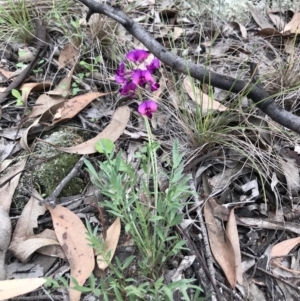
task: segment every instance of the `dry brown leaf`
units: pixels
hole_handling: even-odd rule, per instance
[[[265,28],[267,29],[263,29],[255,34],[255,36],[270,37],[280,37],[283,35],[280,32],[273,28]]]
[[[80,40],[76,39],[78,40],[74,40],[73,42],[66,45],[65,46],[61,52],[58,61],[58,69],[61,69],[67,66],[69,67],[75,65],[78,59],[79,53],[79,49],[78,47],[80,43],[76,42]]]
[[[31,152],[31,150],[29,146],[28,145],[27,141],[27,137],[29,133],[30,129],[37,125],[39,123],[40,117],[39,117],[35,119],[32,123],[26,130],[23,134],[20,140],[20,145],[21,147],[29,152]]]
[[[283,33],[288,33],[286,32],[293,33],[298,33],[299,35],[300,27],[300,12],[295,12],[291,20],[284,28]]]
[[[281,154],[282,158],[280,157],[278,160],[278,165],[281,165],[281,168],[286,178],[287,186],[288,190],[291,194],[299,190],[300,184],[300,178],[299,174],[298,167],[294,158],[290,158],[290,157],[286,151],[282,150],[280,154]]]
[[[22,85],[20,89],[22,92],[22,101],[25,103],[27,103],[27,99],[31,91],[35,92],[44,91],[45,89],[50,87],[51,86],[51,82],[49,81],[44,81],[46,82],[34,83],[26,83]]]
[[[273,25],[269,23],[269,22],[265,16],[261,13],[261,11],[256,8],[249,3],[248,2],[248,6],[251,14],[253,18],[258,25],[261,29],[272,28],[273,28]]]
[[[285,45],[284,49],[285,53],[287,53],[293,55],[295,52],[295,42],[294,38],[291,38],[288,37],[284,38],[284,47]],[[293,63],[291,61],[290,65],[291,67]],[[293,56],[290,57],[293,59]]]
[[[6,277],[5,260],[5,256],[10,243],[11,237],[11,230],[12,232],[11,226],[11,222],[8,214],[0,205],[0,280],[4,280]]]
[[[209,110],[216,110],[223,111],[227,110],[227,108],[219,102],[210,98],[209,96],[196,87],[193,87],[191,81],[188,76],[184,80],[184,86],[188,94],[192,99],[194,101],[202,107],[202,113],[203,115],[207,114]]]
[[[7,159],[1,162],[0,163],[0,172],[4,171],[13,161],[12,159]]]
[[[43,246],[35,251],[41,254],[53,257],[58,257],[64,259],[66,259],[66,256],[61,246],[59,245],[46,245],[48,246]],[[54,231],[49,229],[45,229],[43,232],[36,235],[34,236],[37,238],[44,238],[53,240],[57,241],[57,239],[56,235]]]
[[[111,93],[91,92],[89,93],[77,96],[66,101],[55,105],[42,115],[40,122],[46,122],[52,125],[71,119],[79,113],[83,109],[95,99],[99,97],[104,96]]]
[[[68,153],[83,154],[91,154],[96,152],[95,145],[101,138],[107,138],[115,142],[120,136],[124,131],[126,127],[129,120],[130,114],[130,110],[128,106],[124,106],[118,108],[112,117],[110,124],[98,135],[90,140],[75,146],[71,147],[57,147],[57,149]]]
[[[272,21],[275,26],[278,30],[282,30],[284,28],[285,22],[283,18],[280,16],[283,16],[283,14],[280,14],[280,15],[273,13],[275,12],[269,9],[267,9],[267,13],[269,17]]]
[[[284,256],[285,256],[295,247],[300,243],[300,237],[296,237],[296,238],[286,240],[279,243],[273,246],[271,252],[271,257],[277,257],[282,256],[282,258],[273,258],[272,261],[277,264],[280,264]]]
[[[24,158],[24,159],[20,161],[14,165],[12,165],[4,176],[3,175],[0,181],[0,184],[4,183],[4,182],[14,176],[7,184],[0,188],[0,205],[8,214],[9,212],[13,195],[18,184],[21,175],[21,171],[24,169],[27,159],[28,158]]]
[[[55,89],[44,94],[40,95],[35,104],[36,104],[31,112],[28,116],[29,118],[33,118],[41,115],[51,108],[54,105],[59,103],[64,102],[70,91],[71,87],[72,76],[76,66],[75,64],[74,66],[70,71],[66,77],[62,80],[61,81]]]
[[[105,240],[105,247],[104,252],[107,257],[108,252],[110,252],[110,256],[109,261],[110,259],[110,262],[113,257],[118,244],[119,238],[120,237],[121,225],[120,218],[117,218],[113,224],[108,228]],[[102,270],[104,270],[108,267],[108,263],[104,260],[104,256],[100,254],[97,257],[97,263],[98,267]]]
[[[46,245],[36,250],[36,252],[53,257],[58,257],[63,259],[67,259],[66,258],[65,254],[59,243],[58,244],[52,245]],[[54,231],[54,230],[49,229],[45,229],[44,231],[34,236],[35,238],[39,238],[53,240],[57,242],[58,242],[56,235]]]
[[[239,241],[239,237],[237,229],[237,225],[235,216],[234,211],[234,207],[230,212],[226,227],[226,232],[229,239],[232,245],[234,252],[236,271],[236,279],[238,284],[243,285],[243,274],[242,267],[241,254]]]
[[[32,192],[32,196],[28,202],[25,206],[19,219],[16,226],[9,249],[21,262],[26,262],[33,253],[38,249],[44,246],[51,245],[59,245],[57,239],[44,238],[42,234],[35,236],[33,229],[38,227],[37,220],[39,216],[44,214],[46,210],[45,206],[40,206],[37,199],[41,199],[41,196],[37,192],[33,190]]]
[[[214,216],[215,209],[219,206],[213,198],[209,198],[204,207],[204,213],[207,230],[211,249],[215,259],[218,263],[222,269],[231,287],[234,288],[236,284],[236,266],[233,247],[222,226],[218,224]]]
[[[184,31],[185,30],[181,27],[179,27],[175,26],[173,29],[173,33],[172,35],[173,41],[177,40],[182,34]]]
[[[233,22],[228,22],[228,26],[232,27],[230,28],[237,30],[235,29],[239,29],[241,33],[243,38],[246,39],[247,39],[247,31],[245,27],[241,24],[237,22],[231,21]]]
[[[30,118],[34,118],[43,114],[56,104],[61,104],[65,102],[65,97],[59,96],[50,96],[46,94],[41,94],[36,101],[36,106],[34,106],[32,111],[31,112],[28,116]]]
[[[6,78],[7,79],[9,79],[13,74],[14,76],[14,72],[16,71],[10,71],[3,69],[5,68],[0,68],[0,73],[4,75]]]
[[[0,300],[3,300],[8,299],[28,293],[35,290],[36,289],[41,286],[46,282],[46,279],[38,278],[28,278],[26,279],[19,279],[0,281]]]
[[[88,245],[87,237],[86,236],[87,230],[78,216],[68,209],[61,206],[56,206],[54,209],[49,206],[47,207],[51,214],[53,221],[54,228],[57,238],[63,249],[70,264],[71,276],[75,278],[78,281],[79,285],[83,285],[87,278],[89,277],[93,270],[95,265],[93,248]],[[71,301],[80,301],[81,292],[70,289],[69,292]]]
[[[68,74],[57,86],[54,90],[47,92],[48,95],[57,96],[67,97],[69,95],[71,86],[72,77],[76,67],[76,64],[75,64]]]

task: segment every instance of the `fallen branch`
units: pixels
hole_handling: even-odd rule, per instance
[[[103,14],[113,19],[119,23],[133,36],[137,39],[154,55],[162,62],[173,69],[182,73],[191,75],[194,78],[218,88],[236,93],[246,93],[249,98],[252,99],[259,109],[269,116],[275,121],[283,126],[300,134],[300,117],[297,116],[287,111],[277,104],[261,85],[256,85],[250,81],[248,81],[237,79],[208,70],[205,66],[200,65],[189,62],[178,56],[168,51],[158,42],[149,33],[120,10],[106,4],[97,2],[93,0],[78,0],[88,7],[89,11],[87,15],[87,22],[93,13],[98,13]]]

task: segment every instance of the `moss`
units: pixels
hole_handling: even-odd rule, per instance
[[[72,169],[81,156],[67,153],[63,153],[57,150],[51,145],[43,143],[36,143],[35,152],[39,157],[45,158],[49,158],[50,160],[43,163],[36,168],[34,172],[35,185],[39,187],[45,197],[49,196],[62,180]],[[52,132],[44,136],[44,140],[54,145],[65,147],[70,147],[81,143],[85,141],[84,133],[85,132],[72,125],[58,127]],[[60,196],[66,196],[75,195],[81,193],[83,188],[82,179],[74,177],[65,187]]]
[[[77,145],[91,138],[89,133],[81,129],[75,123],[70,123],[58,127],[42,136],[42,139],[50,144],[49,144],[42,142],[37,142],[34,148],[34,152],[30,157],[25,168],[26,170],[29,166],[38,165],[34,168],[33,172],[29,171],[24,172],[14,195],[14,207],[22,209],[30,197],[30,193],[32,185],[44,198],[48,197],[62,180],[71,170],[80,158],[80,156],[61,152],[55,149],[51,144],[64,147],[68,147]],[[84,187],[84,183],[82,179],[78,177],[75,177],[66,185],[59,197],[75,195],[81,193]]]
[[[57,186],[63,179],[72,169],[78,160],[79,160],[79,156],[65,153],[62,153],[53,159],[47,162],[42,164],[36,168],[34,174],[35,184],[36,188],[40,189],[45,197],[49,196]],[[60,196],[70,196],[78,194],[82,192],[83,186],[83,181],[79,178],[75,177],[69,182],[63,190]]]

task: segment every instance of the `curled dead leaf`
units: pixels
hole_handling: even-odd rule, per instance
[[[34,290],[43,285],[46,281],[46,279],[38,278],[29,278],[25,279],[19,279],[0,281],[0,300],[4,300],[8,299],[28,293]]]
[[[232,245],[234,252],[235,261],[236,273],[236,279],[238,284],[243,285],[243,275],[242,266],[241,253],[238,233],[236,220],[234,212],[234,207],[230,212],[228,220],[226,226],[226,232],[229,239]]]
[[[223,111],[227,110],[227,108],[219,102],[213,99],[198,88],[192,85],[191,79],[187,78],[186,76],[183,83],[186,90],[186,91],[191,98],[194,102],[201,106],[203,115],[207,114],[210,110],[214,110]]]
[[[32,196],[28,202],[25,206],[19,219],[16,226],[9,249],[21,262],[26,262],[33,253],[38,249],[45,246],[52,245],[58,245],[59,243],[55,237],[50,238],[46,237],[43,237],[43,232],[36,236],[33,229],[38,227],[37,220],[39,216],[44,214],[47,209],[43,206],[39,206],[37,199],[41,199],[41,196],[37,192],[33,190],[32,192]]]
[[[107,229],[106,237],[104,242],[105,244],[104,254],[99,254],[97,257],[97,263],[98,267],[102,270],[105,270],[108,266],[108,262],[104,259],[107,255],[109,252],[110,258],[109,257],[110,262],[113,257],[118,244],[119,239],[121,230],[121,225],[120,218],[117,218],[113,224]]]
[[[112,117],[109,125],[99,134],[95,137],[85,142],[80,144],[73,147],[57,147],[57,149],[68,153],[83,154],[91,154],[96,152],[95,145],[101,138],[107,138],[115,142],[120,136],[124,131],[126,127],[129,120],[130,114],[130,110],[128,106],[124,106],[118,108]]]
[[[53,221],[54,229],[58,240],[63,249],[70,264],[71,276],[76,279],[79,285],[83,285],[87,278],[89,277],[93,270],[95,265],[93,248],[89,246],[86,237],[87,230],[78,216],[68,209],[61,206],[56,206],[54,209],[49,206],[47,207],[51,214]],[[69,292],[71,301],[80,301],[81,292],[70,288]]]
[[[47,111],[42,115],[40,121],[45,123],[51,123],[51,125],[71,119],[76,115],[95,99],[99,97],[104,96],[111,93],[92,92],[81,95],[77,96],[66,101],[58,103],[53,106]]]
[[[27,160],[26,158],[13,165],[11,165],[9,169],[5,175],[0,180],[0,184],[4,183],[5,182],[10,179],[10,181],[0,188],[0,206],[7,212],[9,212],[11,206],[12,198],[19,181],[21,175],[21,171],[23,170]]]
[[[8,213],[0,205],[0,280],[4,280],[6,278],[5,261],[5,255],[10,243],[11,237],[11,230],[12,232],[10,219]]]
[[[234,250],[231,243],[224,230],[224,227],[218,223],[214,216],[215,211],[218,210],[218,205],[214,199],[209,198],[205,204],[204,209],[204,213],[206,225],[208,233],[209,241],[211,249],[215,259],[218,263],[222,269],[231,287],[234,288],[236,284],[236,266],[234,254]]]

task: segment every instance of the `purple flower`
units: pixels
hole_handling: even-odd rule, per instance
[[[132,82],[142,87],[144,89],[149,82],[151,92],[152,91],[156,91],[159,87],[159,84],[155,82],[155,81],[150,71],[149,70],[145,70],[137,69],[138,70],[134,70],[132,74]]]
[[[160,86],[159,83],[155,82],[150,84],[150,88],[151,92],[158,90]]]
[[[135,62],[143,62],[149,55],[150,54],[146,51],[141,49],[137,49],[130,51],[126,56],[128,60]]]
[[[156,58],[155,57],[149,65],[146,65],[147,70],[151,73],[153,73],[158,69],[160,65],[160,61]]]
[[[126,83],[120,90],[121,95],[127,95],[131,97],[134,97],[136,88],[137,88],[137,85],[135,83],[131,82],[130,83]]]
[[[146,116],[150,119],[152,118],[152,113],[156,111],[157,111],[158,107],[157,103],[155,101],[151,100],[147,100],[145,101],[144,101],[139,105],[138,110],[139,113]]]
[[[122,62],[119,67],[120,68],[116,70],[115,79],[116,82],[122,84],[126,82],[126,78],[125,77],[126,73],[125,70],[125,66],[124,62]]]
[[[147,70],[146,70],[136,69],[138,70],[134,70],[132,74],[132,82],[133,82],[138,85],[142,87],[145,87],[146,83],[154,83],[154,79],[151,73]]]

